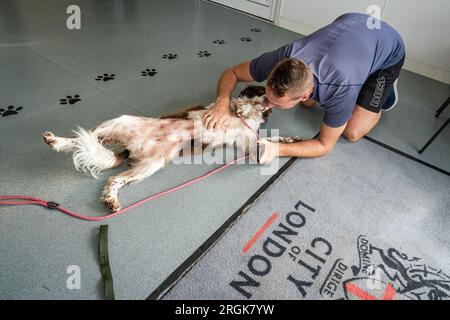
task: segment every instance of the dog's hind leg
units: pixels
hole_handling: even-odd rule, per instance
[[[166,162],[165,158],[154,158],[143,161],[134,162],[131,168],[115,176],[110,177],[102,192],[101,199],[105,204],[108,209],[112,212],[120,210],[121,206],[118,197],[119,190],[126,185],[133,183],[139,182],[145,178],[150,176],[158,170],[164,167]]]
[[[126,150],[120,153],[116,154],[115,153],[116,160],[115,164],[110,168],[113,169],[118,167],[122,164],[124,160],[128,158],[129,154],[129,152],[130,151]]]
[[[58,152],[66,152],[66,153],[75,151],[76,149],[77,142],[77,138],[69,138],[59,137],[55,136],[52,132],[45,132],[43,136],[44,140],[44,141],[49,147]]]

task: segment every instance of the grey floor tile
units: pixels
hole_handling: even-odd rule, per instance
[[[206,105],[215,100],[215,90],[216,84],[210,79],[217,79],[220,75],[221,69],[214,67],[214,57],[194,59],[188,63],[169,66],[162,68],[158,68],[158,73],[152,77],[144,77],[140,75],[136,79],[116,88],[106,89],[107,92],[122,101],[126,101],[139,111],[146,115],[155,117],[165,113],[184,108],[189,105],[198,103]]]
[[[85,100],[94,95],[100,92],[92,86],[68,73],[56,65],[34,53],[26,47],[8,47],[0,50],[0,66],[2,70],[0,74],[0,94],[1,98],[0,105],[2,109],[7,110],[12,109],[9,113],[2,112],[1,122],[2,126],[14,125],[16,121],[24,119],[31,119],[38,114],[49,111],[64,108],[77,108],[81,105],[85,105]],[[75,97],[78,94],[80,101],[73,104],[68,103],[61,105],[61,99],[68,100],[67,96]]]
[[[162,55],[154,51],[143,45],[138,37],[132,37],[122,32],[115,34],[110,34],[100,37],[86,35],[82,37],[74,33],[70,33],[63,39],[35,45],[31,47],[33,51],[83,80],[101,89],[117,87],[134,79],[139,79],[141,76],[141,71],[158,63],[164,63]],[[108,79],[103,76],[107,73]],[[99,76],[104,77],[98,81]]]

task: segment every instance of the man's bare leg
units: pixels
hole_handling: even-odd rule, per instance
[[[358,105],[356,105],[351,118],[348,122],[346,128],[343,133],[343,136],[350,141],[355,142],[361,139],[367,134],[376,126],[379,121],[381,116],[381,112],[377,113],[372,112],[365,109]]]

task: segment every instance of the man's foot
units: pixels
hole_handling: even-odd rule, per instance
[[[382,111],[388,111],[392,109],[397,105],[398,101],[398,89],[397,87],[398,79],[396,79],[393,85],[393,89],[391,93],[385,103],[383,107],[382,106]]]

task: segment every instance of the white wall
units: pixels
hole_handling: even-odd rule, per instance
[[[252,1],[246,0],[209,0],[214,2],[249,13],[262,18],[273,21],[273,11],[271,10],[272,0],[250,0]]]
[[[282,3],[280,24],[292,24],[293,28],[297,23],[297,28],[302,29],[305,36],[330,23],[340,15],[344,13],[353,12],[357,12],[366,13],[366,10],[369,5],[378,5],[381,9],[384,7],[386,0],[283,0]]]
[[[397,29],[404,39],[407,54],[404,68],[423,75],[450,84],[450,24],[449,20],[450,0],[433,0],[429,1],[423,0],[283,0],[279,22],[280,26],[302,34],[307,35],[328,24],[341,14],[347,12],[358,12],[365,13],[369,5],[378,5],[382,11],[382,19]]]
[[[432,0],[428,1],[416,0],[388,0],[382,18],[399,31],[403,38],[406,46],[408,60],[405,63],[405,68],[450,84],[450,0]]]

